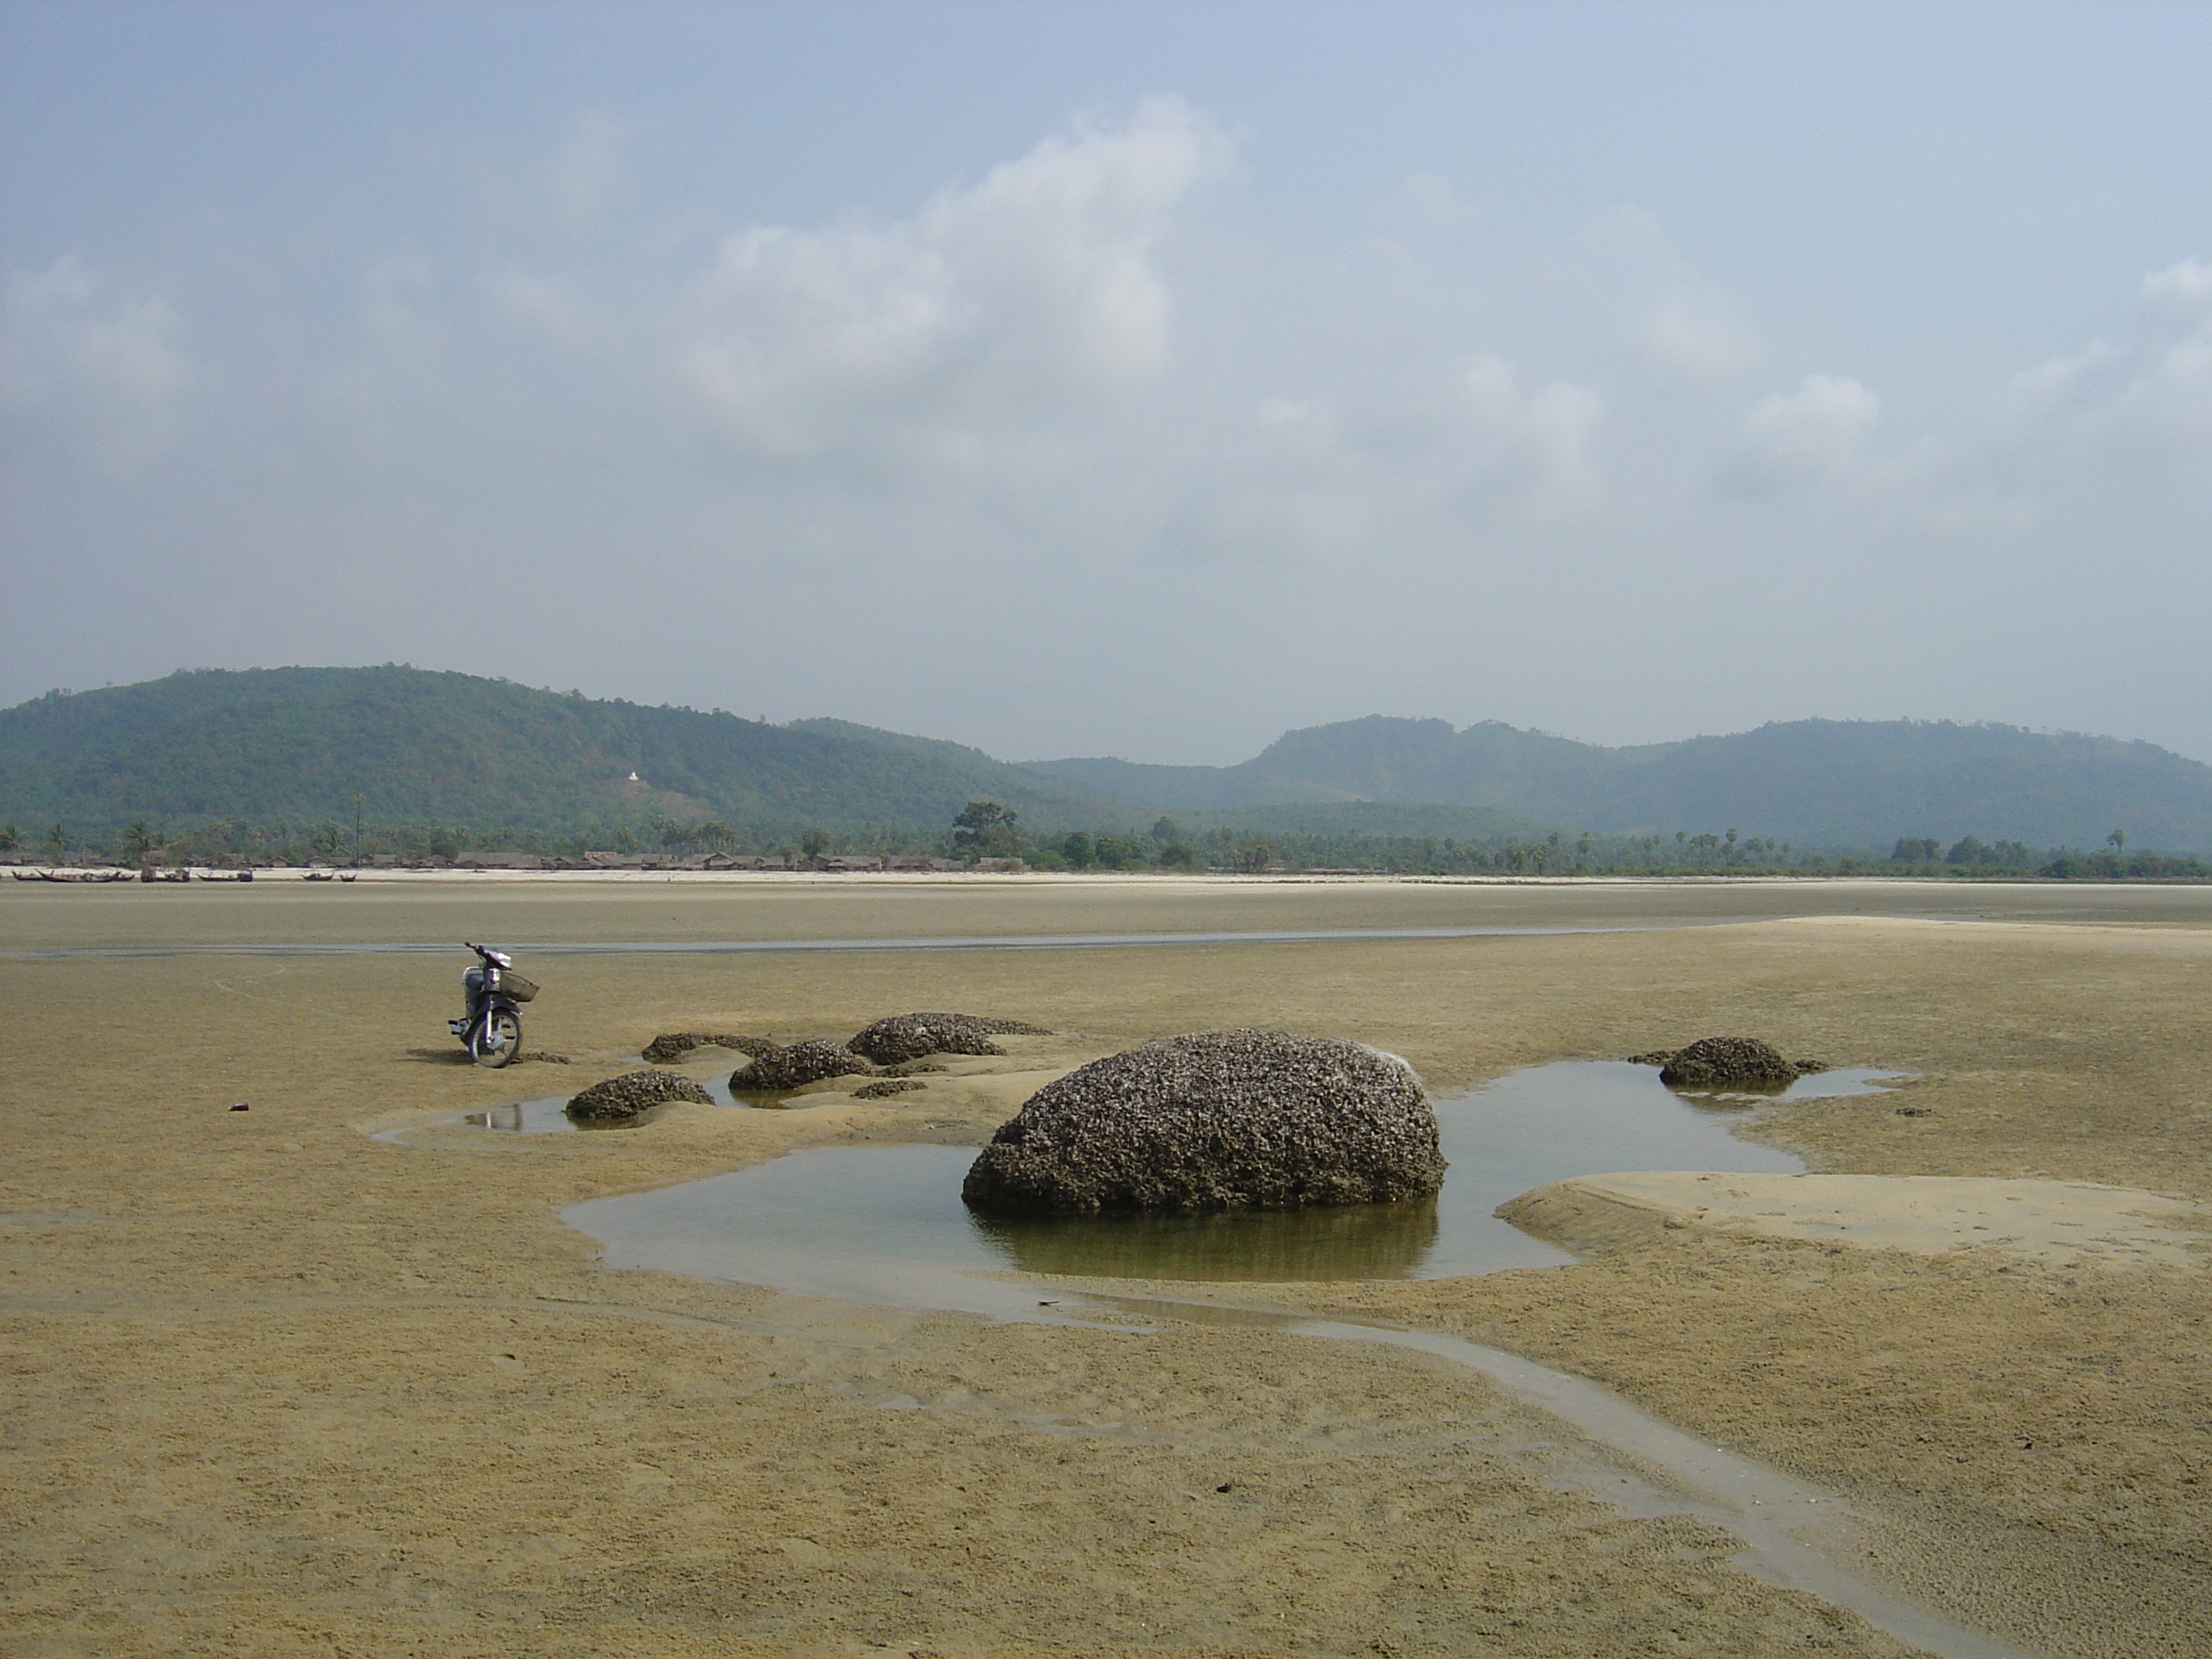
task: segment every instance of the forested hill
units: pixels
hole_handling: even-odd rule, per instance
[[[594,825],[641,824],[656,814],[775,834],[811,824],[833,830],[871,823],[943,828],[969,799],[996,799],[1038,826],[1132,824],[1140,813],[1088,790],[994,761],[980,751],[821,721],[781,727],[721,714],[586,699],[463,674],[389,667],[185,672],[143,684],[40,698],[0,713],[0,820],[40,831],[58,821],[81,836],[110,833],[135,819],[165,827],[213,820],[407,823],[573,834]]]
[[[1553,828],[1621,836],[1724,830],[1817,848],[1887,848],[1900,836],[2094,848],[2121,830],[2130,848],[2212,852],[2212,769],[2144,743],[1945,723],[1803,721],[1667,744],[1610,750],[1492,722],[1456,731],[1446,721],[1375,718],[1290,732],[1253,760],[1229,768],[1150,766],[1107,759],[1008,764],[968,746],[820,719],[775,726],[722,714],[586,699],[463,674],[390,667],[189,672],[138,685],[45,696],[0,713],[0,820],[34,839],[58,823],[87,846],[137,820],[165,830],[208,823],[418,825],[573,837],[662,819],[725,824],[738,840],[763,844],[811,827],[838,834],[872,826],[937,836],[969,800],[990,799],[1016,811],[1030,833],[1143,830],[1163,811],[1183,815],[1186,829],[1231,826],[1259,833],[1454,836],[1472,842],[1540,839]]]
[[[1268,803],[1364,800],[1474,805],[1619,835],[1740,829],[1743,833],[1816,846],[1886,846],[1899,836],[2008,838],[2042,846],[2095,847],[2118,829],[2132,845],[2186,852],[2212,850],[2212,769],[2147,743],[1948,722],[1796,722],[1663,744],[1609,749],[1490,722],[1456,731],[1444,720],[1371,718],[1290,732],[1252,760],[1227,768],[1151,766],[1105,758],[1030,763],[1037,774],[1189,811],[1252,807]]]

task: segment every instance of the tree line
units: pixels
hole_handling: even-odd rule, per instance
[[[136,864],[159,857],[173,863],[346,861],[385,856],[406,863],[520,854],[574,860],[593,850],[684,856],[711,852],[758,853],[795,862],[831,854],[930,854],[973,863],[984,859],[1019,859],[1034,869],[1057,871],[1368,872],[1400,874],[1517,876],[1889,875],[1932,878],[2191,882],[2212,879],[2212,866],[2201,857],[2129,848],[2124,830],[2114,830],[2101,849],[2034,848],[2019,841],[1898,837],[1887,856],[1874,849],[1808,848],[1736,831],[1613,836],[1553,831],[1542,837],[1483,841],[1362,832],[1258,831],[1226,823],[1194,828],[1163,815],[1145,832],[1114,828],[1030,830],[1015,811],[993,800],[969,800],[943,830],[889,823],[847,829],[653,817],[641,826],[622,821],[592,823],[564,834],[536,830],[500,831],[437,822],[377,825],[366,821],[218,818],[174,830],[136,819],[118,834],[79,836],[60,821],[27,834],[14,823],[0,824],[0,854]]]

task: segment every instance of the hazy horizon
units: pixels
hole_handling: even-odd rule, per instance
[[[1287,731],[1380,714],[1534,728],[1612,748],[1806,719],[1975,720],[2138,739],[2212,758],[2212,9],[2183,5],[1326,4],[177,5],[0,0],[0,703],[195,667],[394,662],[786,720],[823,714],[1021,757],[1234,765]]]

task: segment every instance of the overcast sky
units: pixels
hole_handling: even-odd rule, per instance
[[[977,744],[999,755],[1232,763],[1290,727],[1380,713],[1509,721],[1603,743],[1648,742],[1802,717],[1985,719],[2143,738],[2212,758],[2212,7],[2129,5],[1176,4],[59,4],[0,0],[0,702],[194,667],[405,662],[781,720],[818,713]]]

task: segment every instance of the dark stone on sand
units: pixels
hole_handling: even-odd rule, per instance
[[[1049,1035],[1046,1029],[1021,1021],[924,1011],[878,1020],[848,1040],[848,1048],[879,1065],[890,1066],[938,1052],[988,1056],[1006,1052],[988,1039],[1000,1034]]]
[[[771,1048],[732,1074],[729,1085],[733,1091],[758,1093],[793,1089],[828,1078],[856,1074],[872,1074],[875,1069],[867,1060],[842,1045],[822,1040],[811,1040]]]
[[[692,1032],[677,1032],[659,1034],[643,1050],[642,1058],[655,1066],[674,1060],[699,1047],[715,1046],[739,1052],[755,1058],[777,1046],[772,1038],[740,1034]]]
[[[963,1196],[975,1209],[1000,1213],[1092,1212],[1103,1210],[1184,1212],[1382,1203],[1435,1194],[1444,1177],[1437,1118],[1412,1067],[1398,1057],[1353,1042],[1249,1030],[1195,1033],[1162,1040],[1085,1065],[1039,1090],[970,1166]]]
[[[665,1102],[680,1100],[711,1105],[714,1100],[699,1084],[676,1073],[648,1068],[628,1073],[590,1086],[571,1099],[566,1109],[570,1117],[598,1119],[618,1119],[635,1116]]]
[[[906,1079],[889,1079],[864,1085],[854,1091],[854,1098],[869,1100],[890,1097],[900,1094],[925,1089],[927,1085],[921,1081]]]
[[[1674,1053],[1661,1072],[1661,1080],[1670,1087],[1690,1089],[1732,1088],[1771,1090],[1784,1088],[1800,1075],[1796,1066],[1765,1042],[1747,1037],[1720,1036],[1702,1039]]]
[[[1625,1063],[1665,1068],[1670,1065],[1679,1050],[1668,1049],[1649,1051],[1628,1056]],[[1819,1073],[1832,1069],[1827,1062],[1814,1059],[1799,1059],[1790,1063],[1796,1075],[1802,1076]]]

